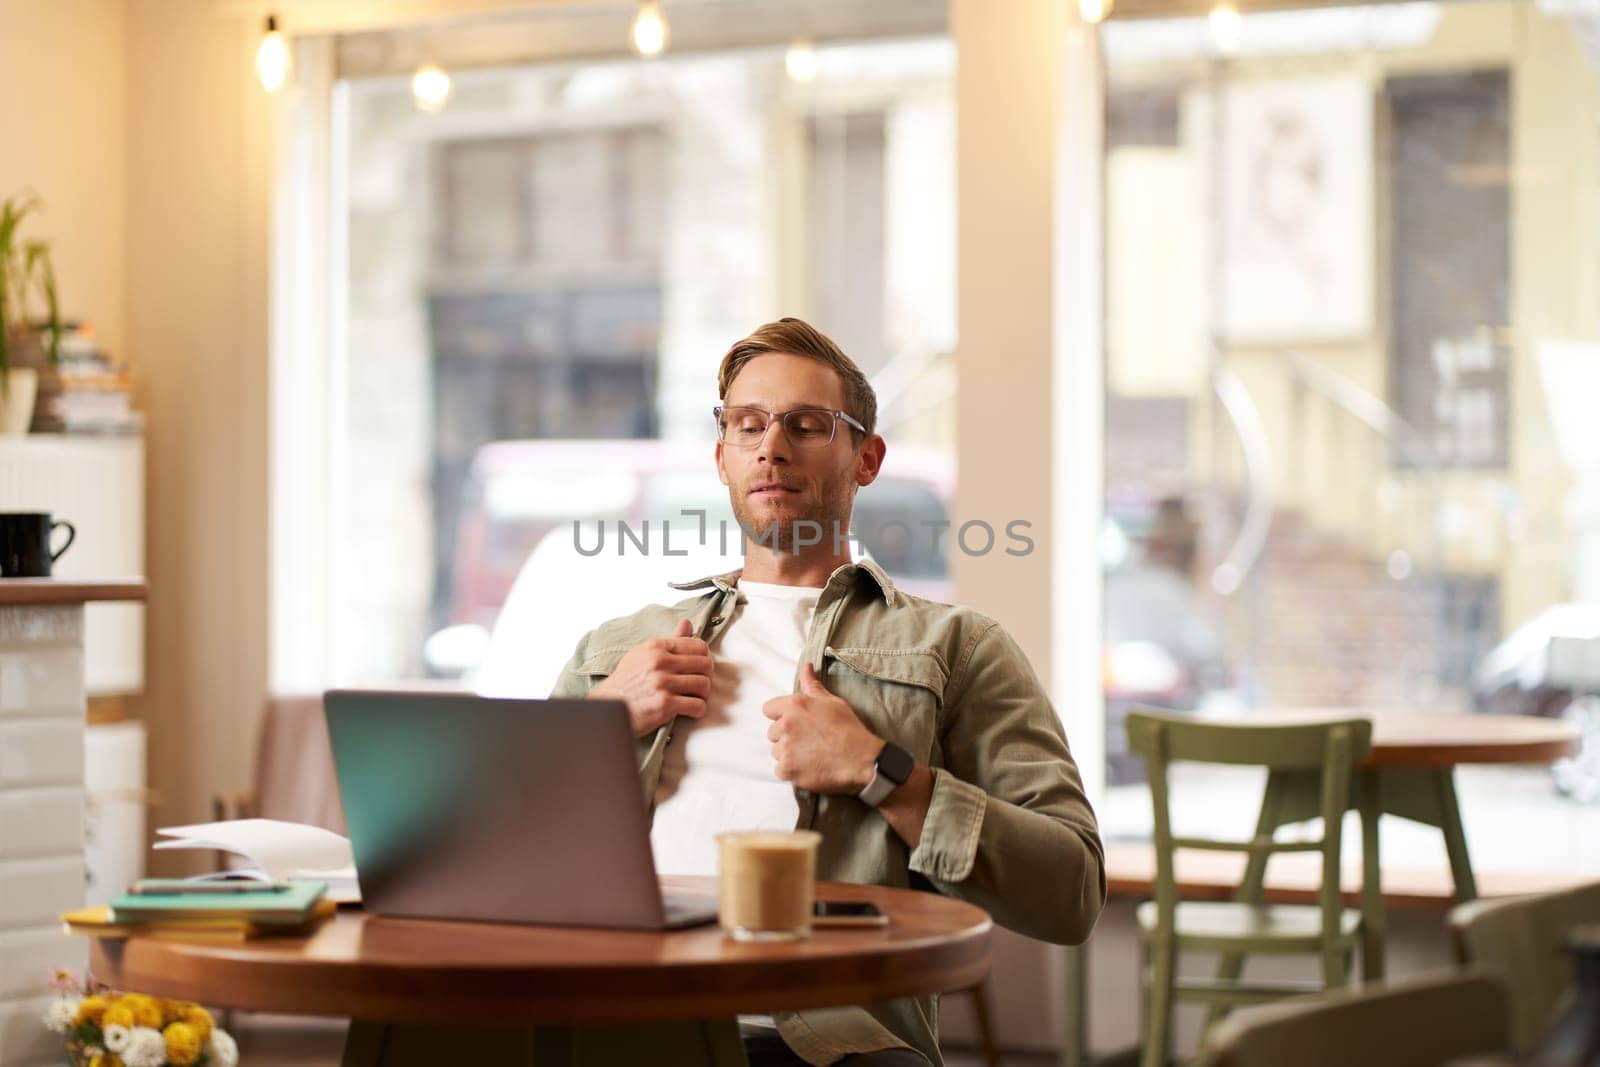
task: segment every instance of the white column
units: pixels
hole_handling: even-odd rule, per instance
[[[1001,547],[979,556],[984,531],[973,525],[964,546],[959,537],[952,544],[952,567],[960,600],[998,618],[1020,643],[1047,684],[1050,676],[1051,472],[1055,270],[1055,144],[1061,116],[1060,85],[1065,13],[1064,0],[951,0],[951,30],[957,49],[957,484],[953,522],[958,527],[984,521],[1001,534],[1014,519],[1029,523],[1034,546],[1026,556],[1010,556]]]
[[[1103,405],[1100,284],[1101,78],[1095,33],[1076,24],[1067,0],[951,0],[951,30],[956,46],[958,252],[957,445],[959,467],[954,524],[985,522],[998,532],[1000,548],[980,557],[979,528],[952,552],[958,599],[998,618],[1019,642],[1052,694],[1092,798],[1103,784],[1104,712],[1099,686],[1100,570],[1096,548],[1102,503]],[[1055,950],[1000,931],[992,982],[997,1030],[1018,1046],[1059,1047],[1064,1037],[1064,962]],[[1006,525],[1016,520],[1029,522],[1033,548],[1026,556],[1007,555]]]
[[[1000,619],[1015,636],[1054,696],[1093,797],[1103,780],[1104,715],[1099,686],[1100,574],[1096,545],[1102,505],[1103,417],[1101,261],[1101,71],[1095,32],[1072,21],[1063,0],[1016,0],[1000,6],[976,0],[952,0],[952,28],[957,48],[958,198],[958,479],[955,524],[985,522],[999,533],[999,547],[981,557],[982,530],[973,526],[965,543],[954,544],[953,565],[960,599]],[[1035,546],[1027,556],[1007,555],[1006,523],[1026,521]]]
[[[82,978],[87,965],[86,941],[64,935],[58,913],[83,904],[85,879],[84,800],[85,702],[82,605],[0,607],[0,1067],[61,1061],[61,1039],[44,1031],[39,1018],[50,997],[45,983],[52,968],[67,968]]]

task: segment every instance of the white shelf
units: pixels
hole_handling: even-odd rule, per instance
[[[39,434],[0,439],[0,511],[45,511],[76,526],[77,539],[54,565],[52,577],[88,579],[144,575],[144,447],[142,437]],[[85,683],[89,696],[131,694],[143,689],[144,605],[136,603],[91,603],[85,609]]]

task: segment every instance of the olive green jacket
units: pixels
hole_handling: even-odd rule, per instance
[[[853,796],[819,795],[798,789],[799,827],[819,831],[818,879],[899,887],[917,884],[985,908],[997,923],[1029,936],[1057,943],[1081,943],[1088,938],[1106,897],[1102,842],[1059,719],[1023,652],[996,622],[969,609],[933,602],[897,591],[875,563],[864,561],[835,569],[821,593],[802,654],[831,693],[845,700],[875,735],[899,744],[933,769],[934,787],[920,843],[910,850],[877,812]],[[865,1006],[774,1013],[785,1042],[811,1064],[824,1065],[856,1052],[910,1045],[939,1065],[936,998],[928,995]],[[733,616],[739,571],[674,586],[701,594],[669,607],[654,605],[602,625],[583,637],[553,690],[553,697],[582,697],[612,672],[625,652],[648,639],[671,636],[679,619],[688,618],[701,638],[712,642]],[[641,772],[647,804],[653,800],[675,721],[640,739]]]

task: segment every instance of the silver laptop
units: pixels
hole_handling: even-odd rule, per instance
[[[703,924],[717,918],[713,895],[662,895],[654,868],[647,816],[625,704],[619,701],[490,699],[469,694],[343,690],[325,693],[326,717],[364,908],[379,915],[661,930]]]

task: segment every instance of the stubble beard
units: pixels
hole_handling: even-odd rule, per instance
[[[851,488],[853,483],[845,473],[825,483],[821,499],[813,498],[802,514],[785,513],[758,518],[746,492],[731,493],[733,513],[747,543],[765,546],[776,553],[794,554],[824,552],[832,554],[836,540],[842,549],[847,543],[848,519],[852,499]],[[797,527],[805,533],[806,546],[796,548]]]

